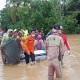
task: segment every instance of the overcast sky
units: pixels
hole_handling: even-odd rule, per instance
[[[6,1],[7,0],[0,0],[0,10],[1,10],[5,7]]]

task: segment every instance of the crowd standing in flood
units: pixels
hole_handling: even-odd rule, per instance
[[[37,29],[31,29],[29,33],[28,34],[28,30],[22,30],[14,29],[16,30],[8,29],[7,33],[3,33],[3,29],[0,33],[1,38],[2,37],[1,43],[1,47],[2,59],[4,64],[11,64],[11,65],[15,64],[19,64],[21,60],[21,54],[23,54],[24,52],[26,64],[30,63],[29,58],[31,58],[31,64],[35,64],[36,63],[35,58],[34,51],[37,50],[43,50],[47,51],[48,67],[48,80],[54,80],[54,73],[56,70],[56,76],[58,80],[60,80],[61,77],[60,70],[59,60],[63,61],[62,60],[62,58],[65,52],[65,48],[64,50],[65,44],[68,50],[68,53],[70,53],[70,49],[67,39],[66,35],[63,35],[62,31],[62,27],[63,26],[59,25],[55,24],[57,25],[52,26],[52,28],[48,34],[46,35],[45,36],[44,30],[42,27],[40,31]]]
[[[31,29],[29,35],[27,30],[23,31],[24,30],[20,30],[14,29],[16,30],[8,29],[7,33],[4,33],[4,34],[1,41],[1,50],[3,63],[6,64],[4,63],[11,64],[16,64],[20,62],[20,56],[23,52],[25,56],[26,65],[27,64],[29,63],[29,58],[31,58],[32,62],[32,64],[35,63],[35,59],[34,50],[46,50],[45,46],[42,44],[46,44],[44,43],[45,41],[45,35],[42,30],[42,28],[40,33],[37,28],[35,31],[35,29]]]

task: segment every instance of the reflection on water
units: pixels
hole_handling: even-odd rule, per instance
[[[48,80],[47,77],[47,72],[48,74],[47,70],[48,72],[47,65],[47,61],[40,61],[42,62],[35,64],[37,65],[32,66],[30,65],[26,65],[25,62],[22,62],[18,65],[11,66],[7,65],[3,65],[1,58],[0,56],[0,80]],[[80,45],[80,38],[79,37],[80,35],[69,35],[68,37],[71,48],[72,49],[71,52],[75,52],[79,53],[80,51],[79,47]],[[68,80],[66,79],[68,78],[64,79],[64,80]]]

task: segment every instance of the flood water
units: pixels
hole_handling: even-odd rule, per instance
[[[41,62],[34,65],[26,65],[26,64],[25,62],[21,62],[20,64],[12,66],[8,65],[4,65],[2,62],[1,55],[0,58],[0,80],[48,80],[47,77],[48,77],[47,75],[48,71],[47,67],[48,67],[46,59],[45,61],[39,61]],[[69,35],[67,36],[68,38],[71,49],[71,53],[70,55],[66,54],[65,53],[64,60],[63,75],[63,79],[61,80],[80,80],[80,35]]]

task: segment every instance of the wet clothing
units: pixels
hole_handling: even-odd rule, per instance
[[[59,61],[55,60],[51,61],[49,61],[48,64],[48,80],[54,80],[54,74],[56,71],[56,78],[61,78],[61,74],[60,69]]]
[[[54,72],[56,72],[56,77],[59,78],[61,77],[60,72],[59,60],[58,59],[59,55],[63,55],[64,51],[64,44],[62,39],[61,36],[60,36],[56,33],[53,34],[47,37],[49,38],[46,39],[47,49],[48,57],[47,55],[48,63],[48,80],[54,80]]]
[[[65,34],[60,35],[62,36],[64,43],[66,46],[67,50],[71,50],[70,49],[67,38]]]
[[[24,52],[26,63],[27,65],[29,63],[29,59],[30,57],[32,62],[35,61],[35,55],[34,54],[30,52],[30,55],[29,55],[25,52]]]
[[[22,47],[21,47],[19,39],[13,36],[11,37],[6,41],[5,42],[5,43],[1,45],[2,49],[2,50],[4,53],[4,54],[6,61],[7,64],[18,64],[20,61],[20,52],[22,51]],[[3,53],[2,52],[2,54],[3,54]]]

